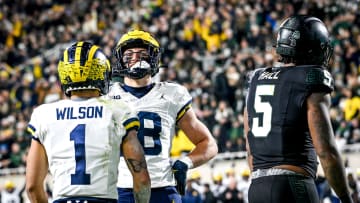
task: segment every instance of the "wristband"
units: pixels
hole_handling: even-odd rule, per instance
[[[185,156],[179,159],[179,161],[181,161],[187,165],[188,166],[188,170],[189,169],[193,168],[193,163],[191,159],[187,156]]]

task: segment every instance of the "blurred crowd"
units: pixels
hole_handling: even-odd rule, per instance
[[[259,67],[277,65],[277,58],[273,50],[274,38],[281,21],[295,13],[313,15],[323,20],[331,34],[334,48],[334,55],[329,69],[335,80],[335,90],[332,95],[331,117],[336,139],[340,147],[360,142],[360,32],[360,2],[356,0],[337,1],[333,0],[292,0],[288,1],[276,0],[124,0],[91,1],[87,2],[77,0],[0,0],[0,159],[0,169],[19,168],[25,166],[30,137],[26,131],[27,123],[33,108],[40,104],[51,102],[64,98],[57,76],[57,60],[64,48],[76,40],[90,41],[100,46],[114,63],[112,51],[121,35],[131,29],[139,28],[151,32],[159,41],[163,49],[161,63],[162,67],[156,79],[162,81],[175,81],[187,87],[193,97],[193,107],[199,117],[209,128],[217,140],[220,152],[236,152],[245,150],[243,130],[243,114],[247,75],[249,71]]]

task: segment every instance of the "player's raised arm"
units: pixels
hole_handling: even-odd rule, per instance
[[[122,144],[122,151],[123,155],[133,177],[133,181],[134,185],[133,186],[134,196],[136,203],[146,203],[150,201],[151,184],[146,162],[143,149],[137,138],[137,130],[132,130],[128,132],[128,134]]]

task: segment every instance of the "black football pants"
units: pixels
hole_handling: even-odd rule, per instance
[[[253,179],[250,186],[248,195],[249,203],[320,203],[319,198],[314,180],[312,178],[298,175],[273,175],[271,176],[265,176]]]

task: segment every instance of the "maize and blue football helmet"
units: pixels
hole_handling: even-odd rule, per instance
[[[114,50],[114,54],[117,60],[117,65],[116,69],[113,69],[113,75],[119,75],[123,77],[129,77],[133,79],[138,79],[142,78],[148,74],[153,76],[159,72],[160,50],[160,46],[157,40],[149,33],[144,31],[138,30],[132,30],[123,35],[118,42]],[[126,61],[126,57],[124,56],[124,52],[130,48],[143,48],[147,50],[146,57],[141,58],[139,63],[138,63],[137,67],[129,67],[129,61]]]
[[[111,68],[110,63],[108,59],[102,50],[97,46],[89,42],[81,41],[73,44],[64,51],[58,64],[58,71],[62,89],[66,96],[71,96],[71,91],[77,90],[94,89],[99,90],[101,95],[104,95],[108,92],[110,79]]]
[[[295,15],[297,16],[292,16],[286,19],[280,26],[276,42],[276,53],[280,55],[281,57],[279,61],[287,63],[292,62],[298,65],[321,65],[327,68],[333,49],[331,45],[328,31],[323,22],[319,19],[315,17],[304,15]]]

